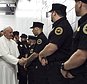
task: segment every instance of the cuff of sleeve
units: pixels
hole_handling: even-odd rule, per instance
[[[64,68],[64,63],[61,64],[61,69],[65,71],[69,71]]]
[[[19,64],[19,59],[17,59],[16,64]]]

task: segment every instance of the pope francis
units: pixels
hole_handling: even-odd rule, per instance
[[[19,56],[19,51],[18,51],[16,42],[12,40],[13,36],[13,30],[10,26],[6,28],[3,30],[3,35],[4,36],[0,37],[0,84],[17,84],[17,71],[16,66],[18,62],[21,66],[22,65],[26,62],[26,59],[24,58],[20,59],[16,58]]]

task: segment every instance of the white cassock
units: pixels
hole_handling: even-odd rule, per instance
[[[18,61],[17,57],[19,56],[19,53],[16,42],[12,40],[8,40],[5,36],[1,36],[3,37],[0,37],[0,84],[17,84],[17,65]]]

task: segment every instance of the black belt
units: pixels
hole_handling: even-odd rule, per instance
[[[63,62],[58,62],[50,61],[52,62],[48,62],[47,66],[55,66],[53,67],[57,66],[59,69],[61,67],[61,63]]]

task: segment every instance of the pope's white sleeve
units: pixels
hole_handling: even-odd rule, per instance
[[[1,42],[0,43],[0,58],[11,64],[17,65],[16,64],[18,63],[19,59],[16,57],[12,55],[10,55],[9,51],[5,49],[5,48]]]

